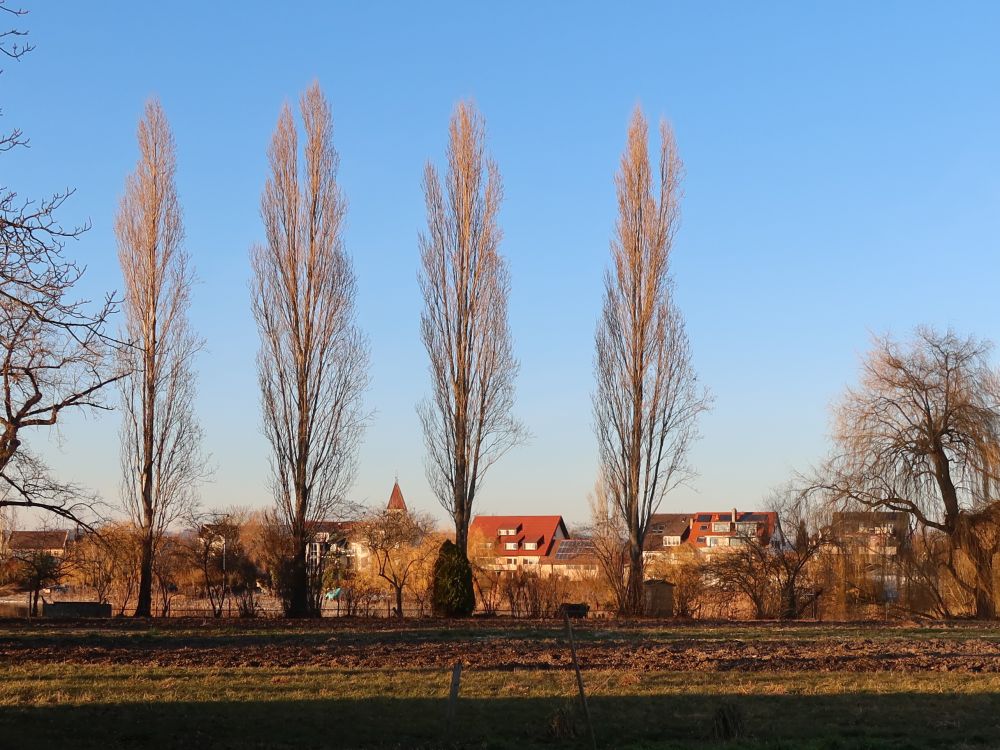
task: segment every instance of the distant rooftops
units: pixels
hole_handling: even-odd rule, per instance
[[[69,536],[69,532],[65,530],[42,530],[38,531],[11,531],[7,544],[8,549],[13,552],[23,552],[60,551],[65,550]]]

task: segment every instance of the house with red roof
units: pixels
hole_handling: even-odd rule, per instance
[[[493,559],[491,566],[496,570],[516,570],[521,569],[534,570],[542,574],[542,565],[552,553],[557,542],[568,538],[569,534],[562,517],[558,515],[536,516],[481,516],[474,517],[469,530],[469,556],[480,561]]]
[[[749,539],[755,539],[764,544],[777,543],[776,533],[778,529],[777,513],[769,511],[749,511],[739,512],[734,508],[729,512],[708,512],[696,513],[692,518],[687,542],[695,547],[699,552],[709,555],[722,552],[745,545]]]

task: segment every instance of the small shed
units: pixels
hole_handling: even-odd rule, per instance
[[[644,611],[647,616],[658,617],[671,617],[673,613],[673,596],[674,584],[663,580],[645,580],[644,585]]]

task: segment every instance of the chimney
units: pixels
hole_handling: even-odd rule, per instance
[[[737,519],[737,508],[734,507],[732,510],[732,521],[733,525],[732,528],[734,534],[737,530],[737,525],[736,527]]]

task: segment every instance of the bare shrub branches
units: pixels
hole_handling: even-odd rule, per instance
[[[336,181],[338,158],[333,143],[332,115],[318,84],[312,84],[300,101],[305,140],[300,163],[297,129],[289,106],[283,109],[268,152],[271,171],[260,202],[266,243],[252,247],[252,305],[261,338],[258,365],[265,434],[272,447],[273,487],[280,519],[288,525],[294,541],[294,581],[289,614],[300,616],[309,613],[305,556],[309,524],[330,517],[346,505],[345,495],[353,480],[356,453],[363,431],[362,395],[368,384],[368,347],[355,322],[356,283],[352,264],[343,247],[342,226],[346,205]]]
[[[693,474],[688,461],[689,448],[697,436],[697,417],[710,406],[708,395],[699,388],[690,360],[690,348],[680,313],[673,301],[669,259],[679,222],[682,167],[670,127],[662,124],[657,198],[653,194],[653,174],[649,159],[647,124],[639,108],[630,122],[627,144],[616,180],[619,214],[611,247],[612,262],[606,273],[604,306],[595,337],[595,372],[597,384],[593,399],[594,423],[606,490],[628,528],[630,559],[626,612],[639,614],[642,604],[642,546],[650,516],[655,513],[666,493]]]
[[[184,234],[181,210],[175,186],[176,158],[173,138],[164,112],[157,100],[148,101],[137,131],[140,156],[135,172],[128,177],[115,224],[119,258],[125,284],[125,308],[128,346],[122,349],[123,369],[131,374],[121,381],[123,420],[121,429],[122,496],[126,512],[138,531],[142,548],[136,616],[151,616],[154,558],[167,527],[189,513],[197,501],[198,484],[206,477],[206,461],[201,449],[202,430],[195,416],[195,357],[204,342],[193,333],[188,318],[193,274],[188,255],[183,247]]]
[[[486,472],[505,453],[526,438],[526,430],[513,416],[514,385],[519,366],[515,356],[506,312],[511,283],[506,262],[498,249],[503,234],[496,219],[503,192],[498,166],[486,155],[484,119],[470,103],[459,103],[449,126],[448,168],[443,185],[430,162],[425,169],[424,183],[428,228],[420,237],[421,260],[420,283],[425,303],[420,332],[430,361],[432,396],[418,407],[427,451],[427,477],[437,498],[455,521],[457,546],[466,554],[473,502]]]

